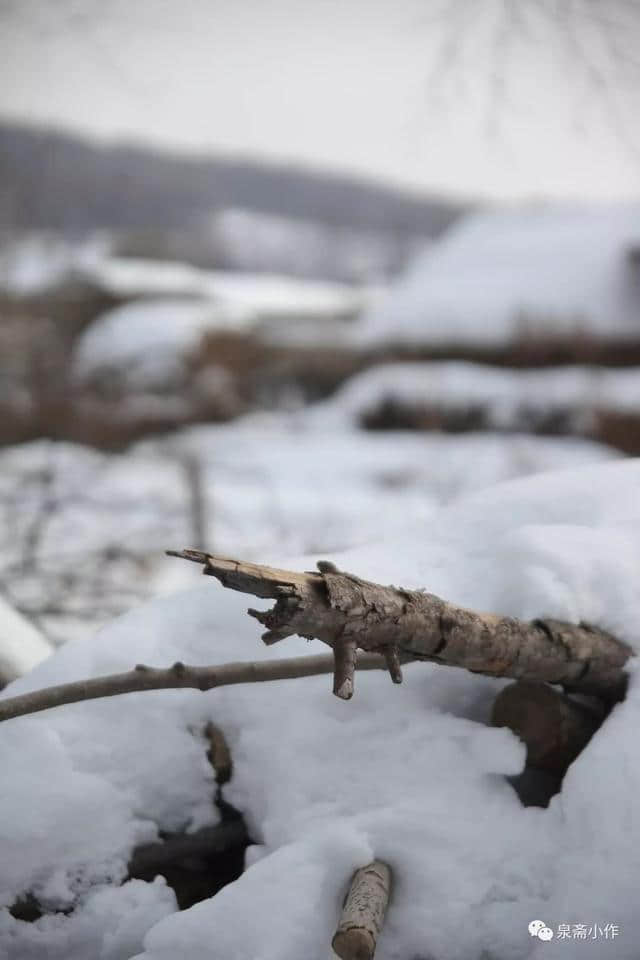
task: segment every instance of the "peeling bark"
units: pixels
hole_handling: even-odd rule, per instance
[[[561,685],[567,690],[595,696],[611,703],[623,698],[626,687],[625,664],[633,652],[629,646],[596,626],[548,620],[522,621],[514,618],[465,610],[427,592],[379,585],[336,569],[333,565],[321,561],[318,572],[299,573],[209,555],[199,551],[187,550],[172,554],[204,565],[204,573],[216,577],[225,587],[260,597],[276,599],[274,607],[267,611],[248,610],[267,629],[262,638],[269,644],[294,634],[307,638],[318,638],[333,647],[337,654],[336,692],[345,689],[344,652],[348,644],[385,655],[394,681],[399,681],[399,667],[395,662],[396,651],[402,656],[458,667],[496,677],[508,677]]]

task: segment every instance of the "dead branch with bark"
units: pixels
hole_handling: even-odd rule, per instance
[[[330,645],[334,654],[334,694],[347,700],[352,696],[356,649],[383,655],[394,682],[401,682],[399,655],[495,676],[561,685],[566,691],[595,696],[610,704],[623,698],[626,688],[625,666],[633,650],[600,627],[545,619],[530,621],[464,609],[426,592],[376,584],[340,570],[327,561],[318,562],[318,571],[300,573],[210,555],[199,551],[185,550],[169,554],[202,564],[204,573],[216,577],[225,587],[261,598],[275,599],[275,605],[267,612],[249,609],[249,613],[268,629],[261,637],[268,645],[295,634],[307,639],[316,638]]]

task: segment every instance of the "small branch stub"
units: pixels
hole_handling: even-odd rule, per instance
[[[205,737],[209,744],[207,752],[207,757],[215,771],[217,785],[221,786],[226,783],[231,779],[232,771],[232,764],[231,753],[226,739],[221,729],[212,722],[210,722],[205,726],[204,733]]]
[[[382,861],[376,860],[355,872],[344,905],[339,925],[332,941],[332,949],[341,960],[373,960],[378,937],[382,928],[390,894],[391,878],[390,868]]]
[[[333,693],[342,700],[349,700],[353,696],[354,688],[354,677],[356,662],[356,643],[352,640],[339,640],[334,643],[333,650],[335,667],[334,668],[334,680]]]

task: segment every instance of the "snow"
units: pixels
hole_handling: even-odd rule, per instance
[[[240,208],[226,208],[212,217],[210,231],[215,249],[222,252],[225,263],[238,270],[282,270],[291,275],[332,277],[364,281],[388,276],[394,273],[411,248],[421,243],[422,239],[399,238],[391,232],[369,231],[331,225],[312,220],[286,217]]]
[[[297,415],[252,416],[230,424],[190,427],[167,437],[141,442],[125,454],[106,454],[68,443],[41,440],[0,450],[0,575],[13,605],[34,619],[54,642],[87,635],[118,613],[159,591],[164,592],[191,580],[192,570],[163,562],[163,551],[173,544],[206,544],[220,552],[264,558],[340,549],[394,534],[431,515],[439,505],[499,480],[565,466],[576,466],[615,458],[618,454],[603,446],[578,439],[470,434],[463,437],[434,434],[397,433],[392,436],[307,422],[305,411]],[[188,476],[193,465],[202,488],[202,531],[194,530],[194,502]]]
[[[82,900],[82,910],[68,918],[58,914],[45,916],[30,924],[22,924],[5,913],[0,916],[0,938],[4,939],[5,952],[2,956],[15,957],[21,960],[68,960],[93,957],[103,960],[119,960],[130,957],[138,950],[147,929],[176,908],[175,896],[162,877],[150,884],[133,879],[118,887],[104,887],[91,891]]]
[[[424,363],[392,363],[372,367],[353,377],[327,401],[309,410],[309,416],[337,424],[358,423],[388,400],[410,409],[466,411],[481,408],[486,414],[487,424],[499,429],[521,429],[528,415],[568,411],[583,416],[596,409],[633,413],[640,411],[640,373],[637,368],[620,369],[580,366],[568,366],[522,370],[487,366],[461,361],[435,361]]]
[[[359,335],[364,343],[392,342],[445,344],[498,345],[526,335],[593,335],[638,337],[640,315],[640,291],[628,253],[640,241],[639,208],[628,204],[620,207],[519,209],[476,213],[456,223],[437,244],[428,247],[414,259],[403,279],[391,289],[387,298],[364,317]]]
[[[137,886],[138,913],[136,955],[147,960],[205,956],[223,960],[325,960],[350,874],[374,855],[390,862],[394,877],[393,895],[376,960],[518,958],[541,955],[634,957],[639,933],[635,895],[640,877],[640,819],[635,801],[640,785],[635,745],[640,703],[635,667],[628,699],[618,706],[574,765],[549,809],[523,808],[504,776],[521,770],[525,750],[510,732],[484,726],[500,681],[422,663],[405,667],[405,683],[397,688],[381,672],[358,675],[354,700],[344,703],[331,696],[328,676],[211,691],[161,691],[64,707],[3,725],[0,837],[5,902],[31,888],[78,909],[49,927],[47,947],[56,958],[67,941],[70,960],[88,955],[70,933],[85,929],[94,954],[118,960],[131,956],[132,940],[113,941],[111,905],[101,908],[89,935],[87,898],[94,893],[124,897],[103,884],[119,880],[131,845],[170,825],[212,822],[212,785],[199,732],[208,719],[222,726],[231,748],[235,772],[224,796],[244,812],[254,843],[243,875],[212,899],[182,913],[171,913],[166,888],[156,885],[145,904]],[[332,556],[341,567],[372,579],[428,589],[462,605],[517,615],[585,619],[613,630],[640,650],[637,572],[640,555],[640,463],[637,459],[530,477],[466,495],[398,536]],[[267,658],[315,652],[323,646],[291,638],[272,648],[261,647],[255,622],[244,614],[249,601],[210,582],[152,602],[111,623],[91,642],[71,643],[9,688],[5,695],[68,679],[125,669],[137,660],[162,666],[178,658],[195,663]],[[535,918],[555,929],[562,923],[619,923],[617,943],[537,942],[526,929]],[[34,927],[4,918],[0,942],[8,957],[26,956]],[[283,563],[308,570],[312,558],[281,558]],[[99,807],[100,832],[91,831]]]
[[[73,358],[74,376],[81,382],[105,370],[114,369],[141,388],[166,385],[180,379],[185,374],[187,353],[196,348],[204,333],[209,329],[224,327],[229,316],[212,302],[204,299],[149,299],[131,302],[108,311],[96,319],[79,339]]]
[[[46,639],[36,627],[14,609],[0,595],[0,682],[12,680],[28,671],[50,655],[52,648]]]
[[[82,382],[101,372],[115,369],[138,387],[163,386],[185,375],[187,355],[196,349],[201,338],[207,331],[259,331],[271,340],[287,343],[346,340],[350,337],[349,323],[380,294],[375,288],[359,288],[333,283],[303,280],[276,275],[205,271],[184,264],[120,258],[104,258],[83,271],[81,277],[128,301],[96,318],[79,339],[73,360],[74,376]]]
[[[10,234],[0,239],[0,289],[17,296],[27,296],[49,292],[57,287],[75,271],[91,270],[94,263],[108,255],[108,242],[105,236],[95,232],[81,243],[71,241],[58,231],[20,231],[15,237]]]
[[[351,314],[360,310],[367,302],[367,288],[360,288],[334,282],[308,280],[278,274],[206,270],[178,262],[112,257],[93,263],[85,275],[110,293],[125,297],[162,295],[199,297],[217,302],[232,314],[248,313],[253,317],[286,314],[291,317],[308,314],[319,315]]]

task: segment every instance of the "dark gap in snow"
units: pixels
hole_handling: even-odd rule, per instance
[[[165,877],[168,885],[173,888],[180,909],[184,910],[203,900],[210,898],[226,885],[237,879],[243,871],[245,850],[250,841],[241,815],[227,804],[222,823],[215,827],[207,828],[193,835],[183,834],[163,838],[166,843],[152,845],[138,850],[131,862],[128,877],[151,882],[159,874]],[[170,847],[177,842],[184,844],[184,855],[158,867],[152,848]]]
[[[547,808],[552,797],[561,791],[563,777],[542,769],[527,765],[521,774],[505,777],[517,794],[523,806],[528,807],[533,806]]]
[[[33,895],[29,893],[21,897],[9,908],[9,912],[15,919],[27,922],[33,922],[40,918],[44,912],[37,900]]]
[[[223,786],[231,777],[231,759],[223,736],[212,724],[204,731],[212,744],[206,754],[216,772],[216,791],[213,799],[221,817],[217,824],[203,827],[193,832],[161,832],[159,841],[136,847],[132,852],[125,880],[137,879],[150,883],[160,874],[174,891],[180,911],[185,910],[197,903],[210,898],[243,873],[246,848],[251,842],[242,814],[231,804],[226,801],[222,792]],[[15,919],[31,923],[50,913],[32,893],[28,892],[16,900],[8,910]],[[55,913],[69,915],[74,912],[75,906]]]

